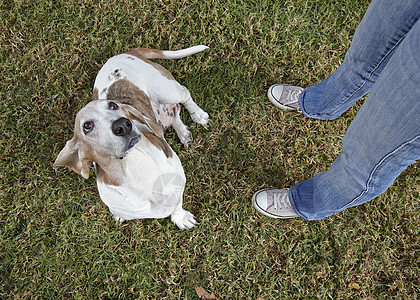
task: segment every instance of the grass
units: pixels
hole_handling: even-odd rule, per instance
[[[1,112],[0,219],[0,298],[9,299],[198,299],[195,287],[201,287],[222,299],[417,299],[419,291],[419,166],[416,162],[402,174],[387,192],[371,202],[316,222],[295,219],[284,221],[269,219],[254,212],[250,199],[254,191],[261,188],[290,186],[328,169],[340,150],[342,137],[361,104],[357,104],[337,120],[328,122],[306,119],[299,115],[274,109],[266,100],[265,92],[272,83],[283,82],[304,86],[315,84],[334,71],[343,59],[354,32],[368,5],[367,0],[317,1],[266,0],[230,1],[194,0],[130,1],[49,0],[4,1],[0,2],[0,108]],[[196,101],[212,116],[212,122],[208,129],[195,125],[184,112],[183,118],[193,133],[196,142],[189,148],[183,148],[171,129],[165,136],[182,160],[188,181],[185,193],[184,206],[194,212],[200,223],[194,230],[181,232],[168,219],[129,221],[118,227],[99,198],[93,176],[86,180],[63,168],[53,169],[52,164],[64,144],[72,135],[75,113],[91,99],[94,79],[101,65],[111,56],[138,46],[166,49],[179,49],[196,44],[207,44],[210,50],[185,59],[159,62],[169,69],[180,82],[188,87]]]

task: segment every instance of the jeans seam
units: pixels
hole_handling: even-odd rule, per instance
[[[411,144],[412,143],[416,140],[420,138],[420,135],[416,136],[410,140],[402,144],[398,147],[383,157],[376,165],[371,172],[367,181],[365,189],[356,197],[350,202],[347,205],[343,206],[341,210],[347,209],[348,208],[358,201],[369,192],[370,192],[371,188],[372,188],[371,183],[375,175],[380,169],[386,161],[389,158],[401,150],[406,146]]]
[[[364,87],[369,78],[371,78],[374,73],[382,63],[389,55],[391,52],[395,51],[396,47],[402,42],[413,27],[418,21],[420,17],[417,17],[412,20],[411,24],[406,27],[406,31],[391,48],[382,58],[376,65],[372,70],[372,71],[367,74],[369,75],[365,77],[364,80],[360,86],[356,88],[353,92],[350,92],[349,96],[348,96],[344,98],[345,100],[341,102],[341,105],[337,107],[339,107],[348,101],[349,97],[350,98]],[[334,115],[338,111],[337,109],[334,111]]]
[[[350,91],[348,96],[344,97],[344,100],[340,102],[340,103],[334,111],[333,114],[337,113],[337,112],[342,105],[347,102],[350,98],[364,87],[368,81],[383,62],[396,48],[404,39],[408,33],[405,33],[385,54],[380,60],[373,68],[363,80],[360,86],[356,87],[351,93]]]

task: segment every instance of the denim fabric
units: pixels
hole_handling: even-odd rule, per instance
[[[420,20],[420,1],[416,0],[397,1],[393,0],[380,0],[372,2],[358,28],[342,65],[330,76],[318,84],[304,90],[299,99],[303,113],[308,117],[322,119],[333,119],[338,117],[365,94],[370,93],[345,135],[341,152],[329,170],[301,183],[291,188],[289,193],[291,204],[298,214],[308,220],[319,220],[350,207],[364,203],[375,198],[388,189],[401,172],[420,157]]]

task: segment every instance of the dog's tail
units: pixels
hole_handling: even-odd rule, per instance
[[[147,59],[176,59],[181,58],[195,54],[210,48],[204,45],[198,45],[184,49],[174,51],[166,50],[162,50],[143,48],[136,48],[129,51],[125,53]]]

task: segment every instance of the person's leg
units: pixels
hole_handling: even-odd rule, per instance
[[[320,119],[334,119],[338,117],[363,96],[369,92],[394,52],[409,31],[420,17],[420,1],[414,0],[397,1],[393,0],[373,0],[356,31],[349,49],[341,66],[330,76],[316,85],[306,88],[299,97],[299,105],[304,115],[308,117]]]
[[[420,21],[417,22],[400,44],[381,73],[371,92],[347,131],[343,140],[343,147],[341,153],[327,172],[316,175],[311,179],[302,182],[291,188],[289,193],[290,203],[299,216],[313,220],[321,219],[350,207],[364,203],[376,197],[388,189],[401,172],[408,166],[420,157]]]

